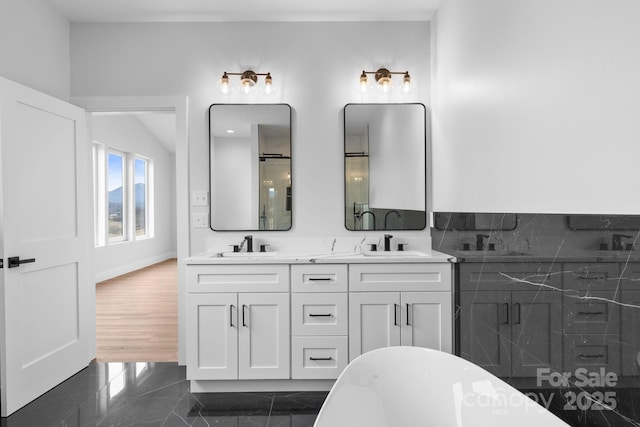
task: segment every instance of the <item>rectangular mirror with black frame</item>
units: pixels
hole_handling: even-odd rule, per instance
[[[427,123],[426,106],[418,103],[406,104],[347,104],[344,109],[345,214],[345,227],[350,231],[369,230],[423,230],[426,226],[426,173]]]
[[[292,223],[291,127],[291,107],[286,104],[214,104],[209,107],[210,184],[211,206],[210,210],[211,228],[216,231],[253,231],[266,230],[281,231],[291,229]]]

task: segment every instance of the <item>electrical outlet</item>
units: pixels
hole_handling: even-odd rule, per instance
[[[192,218],[193,228],[208,228],[209,224],[208,223],[208,214],[206,213],[193,213]]]
[[[206,191],[193,191],[192,196],[192,206],[199,206],[204,207],[208,206],[208,192]]]

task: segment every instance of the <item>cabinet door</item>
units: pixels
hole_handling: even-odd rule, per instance
[[[538,368],[550,368],[554,371],[562,371],[562,316],[561,312],[562,296],[556,292],[520,291],[514,291],[511,295],[511,337],[512,377],[536,377]]]
[[[460,310],[461,356],[498,376],[505,377],[511,375],[511,328],[509,321],[511,313],[510,300],[510,292],[496,291],[462,291],[460,295]]]
[[[290,349],[289,320],[290,306],[288,293],[241,293],[238,297],[238,304],[239,369],[239,379],[288,379],[290,375]]]
[[[632,375],[636,376],[640,375],[640,290],[623,290],[621,300],[624,305],[621,309],[622,313],[621,336],[622,375]]]
[[[238,350],[237,341],[238,337],[237,322],[237,293],[217,293],[215,294],[196,294],[187,296],[187,379],[194,380],[223,379],[238,379]]]
[[[400,344],[400,328],[401,320],[399,292],[376,292],[370,293],[364,292],[362,293],[351,293],[349,303],[349,359],[351,360],[364,353],[376,349]]]
[[[451,293],[447,292],[401,292],[401,308],[402,314],[401,325],[401,345],[431,348],[449,352],[452,352],[452,306]]]

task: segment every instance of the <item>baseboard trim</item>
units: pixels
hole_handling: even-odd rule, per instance
[[[95,282],[98,283],[104,281],[129,273],[172,258],[177,258],[177,254],[175,252],[171,252],[142,260],[102,272],[97,272],[95,275]]]

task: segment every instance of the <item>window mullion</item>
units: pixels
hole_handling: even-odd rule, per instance
[[[126,174],[125,178],[126,186],[126,200],[127,204],[126,213],[127,211],[126,220],[127,240],[132,241],[136,239],[135,224],[135,175],[134,171],[135,155],[127,152],[126,159]]]

